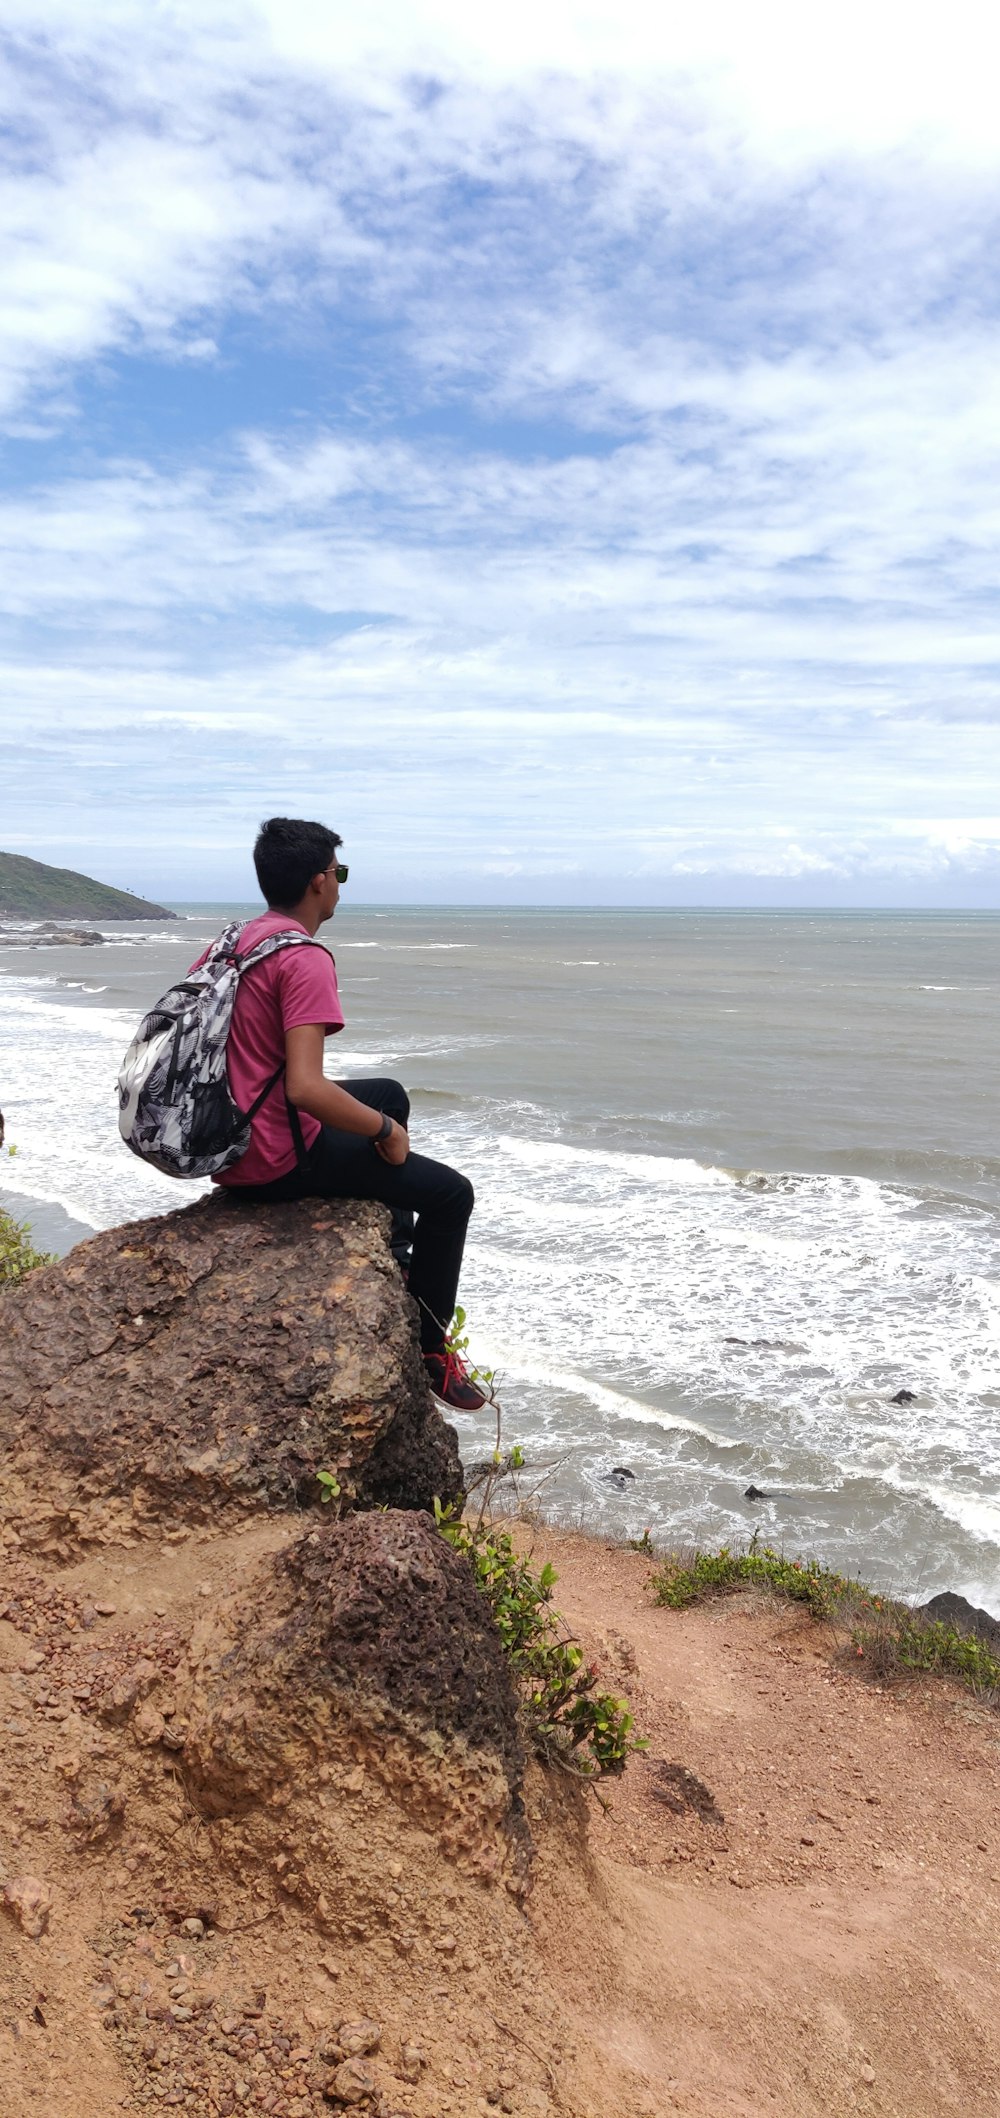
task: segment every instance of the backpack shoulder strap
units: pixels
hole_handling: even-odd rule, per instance
[[[233,960],[239,976],[280,951],[290,947],[304,946],[323,948],[322,944],[294,929],[265,937],[241,956],[233,952]]]
[[[217,966],[221,967],[230,962],[239,962],[236,953],[236,945],[248,921],[234,921],[229,923],[209,946],[201,967],[202,971],[210,971]]]

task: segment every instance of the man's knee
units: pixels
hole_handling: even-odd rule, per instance
[[[455,1172],[455,1198],[456,1204],[464,1213],[466,1218],[470,1217],[475,1203],[475,1194],[472,1184],[469,1179],[460,1173]]]
[[[349,1078],[340,1084],[350,1092],[358,1094],[359,1099],[371,1107],[389,1115],[403,1126],[407,1126],[410,1110],[410,1100],[402,1084],[390,1077],[380,1077],[372,1079],[365,1079],[352,1083]]]
[[[384,1099],[381,1103],[381,1108],[405,1128],[407,1126],[410,1112],[410,1099],[402,1084],[388,1077],[381,1085]]]

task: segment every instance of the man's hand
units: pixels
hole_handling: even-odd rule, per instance
[[[402,1165],[406,1161],[410,1146],[408,1133],[397,1121],[392,1121],[392,1130],[384,1141],[374,1141],[376,1151],[384,1161],[393,1166]]]

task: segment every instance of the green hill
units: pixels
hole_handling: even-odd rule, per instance
[[[70,919],[90,918],[110,921],[148,918],[171,919],[178,915],[128,892],[107,886],[81,874],[42,863],[24,856],[0,852],[0,917]]]

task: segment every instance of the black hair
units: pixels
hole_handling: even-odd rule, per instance
[[[339,835],[320,823],[275,816],[262,824],[253,851],[254,866],[261,891],[269,908],[289,912],[300,903],[312,878],[329,868],[342,841]]]

